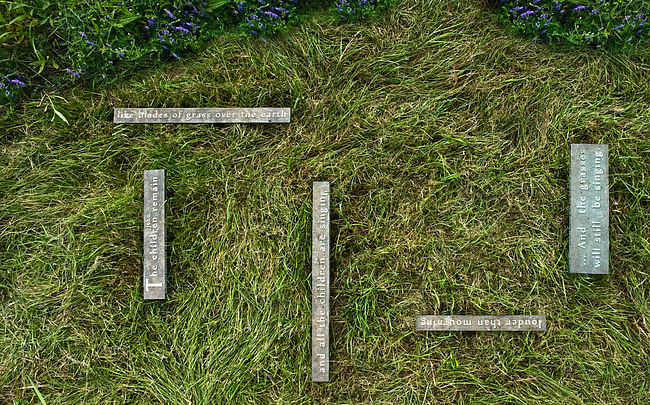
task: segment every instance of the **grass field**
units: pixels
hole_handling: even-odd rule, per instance
[[[634,55],[541,45],[515,36],[496,23],[485,5],[472,0],[403,0],[375,20],[342,24],[322,12],[269,43],[227,35],[199,55],[123,80],[118,86],[90,89],[89,84],[24,102],[0,128],[0,404],[41,403],[39,392],[47,404],[378,403],[649,404],[650,395],[650,49],[641,49]],[[610,276],[568,274],[568,171],[570,143],[608,143],[610,150]],[[310,383],[311,182],[328,179],[332,185],[331,383]],[[167,169],[169,282],[167,302],[142,302],[142,171],[155,168]],[[112,107],[157,107],[292,107],[292,123],[279,125],[112,125]],[[547,333],[415,333],[415,315],[438,314],[546,314]],[[70,123],[53,117],[49,98]]]

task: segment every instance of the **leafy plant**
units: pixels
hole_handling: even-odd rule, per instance
[[[388,5],[388,0],[336,0],[334,7],[343,20],[348,20],[352,19],[355,20],[367,17],[380,10],[385,9]]]
[[[6,75],[0,75],[0,100],[9,100],[15,98],[16,94],[20,93],[26,85],[26,78],[8,69]]]
[[[94,79],[114,78],[120,68],[128,69],[143,60],[174,61],[187,52],[195,52],[226,29],[238,29],[263,40],[297,21],[298,0],[129,0],[125,1],[105,0],[16,0],[0,0],[0,38],[5,46],[0,47],[0,67],[11,68],[10,73],[0,79],[1,103],[14,99],[27,83],[34,88],[42,87],[53,88],[87,77]],[[337,9],[346,11],[346,18],[365,16],[384,6],[388,0],[337,0]],[[29,79],[16,75],[14,71],[24,72]]]
[[[289,23],[294,19],[296,5],[298,4],[298,0],[271,0],[267,1],[261,0],[255,1],[240,1],[236,2],[236,7],[233,13],[239,17],[239,25],[252,34],[264,38],[265,35],[272,34],[278,31]]]
[[[640,40],[648,38],[647,13],[642,2],[618,0],[601,0],[577,2],[570,0],[535,0],[531,1],[517,0],[500,0],[501,18],[511,24],[517,31],[529,36],[534,40],[543,40],[551,42],[565,41],[574,44],[588,44],[595,48],[608,47],[628,47]]]

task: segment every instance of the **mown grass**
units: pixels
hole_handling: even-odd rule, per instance
[[[650,266],[650,135],[650,50],[641,48],[636,55],[606,54],[578,48],[549,48],[509,34],[477,1],[403,1],[375,20],[342,25],[322,13],[268,44],[227,36],[196,57],[124,81],[120,86],[92,90],[78,86],[54,101],[71,125],[54,118],[39,99],[27,102],[2,126],[0,176],[0,397],[4,403],[39,403],[35,385],[49,404],[68,403],[564,403],[645,404],[650,390],[650,317],[648,273]],[[605,277],[568,274],[568,171],[570,142],[610,144],[611,274]],[[311,181],[328,179],[332,184],[331,383],[310,383],[310,261]],[[143,303],[141,282],[143,170],[166,168],[168,190],[169,300]],[[114,106],[197,107],[234,106],[292,106],[291,125],[113,125],[111,121]],[[549,328],[544,334],[413,332],[416,314],[546,314]]]

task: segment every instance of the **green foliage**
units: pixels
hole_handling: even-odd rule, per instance
[[[0,38],[7,46],[0,48],[0,67],[7,67],[14,71],[24,72],[32,87],[44,86],[50,89],[84,77],[95,79],[114,78],[120,70],[132,69],[144,60],[156,61],[177,59],[186,52],[196,52],[227,29],[236,29],[264,40],[298,20],[298,0],[165,0],[161,1],[149,0],[69,0],[59,1],[37,0],[0,1]],[[378,6],[384,4],[386,0],[371,0],[367,3],[360,2],[356,17],[367,15]],[[13,98],[16,88],[4,96],[5,101]]]
[[[389,0],[335,0],[334,8],[342,19],[347,20],[358,20],[372,15],[388,7],[389,3]]]
[[[649,48],[639,47],[637,55],[598,53],[584,47],[569,52],[507,36],[477,0],[403,0],[394,9],[362,24],[342,24],[324,12],[305,18],[300,28],[269,39],[267,47],[231,31],[186,62],[159,66],[96,92],[86,86],[71,87],[50,100],[28,99],[0,126],[0,404],[40,404],[35,386],[49,404],[550,404],[647,405],[650,388],[650,113]],[[610,276],[568,274],[568,169],[570,143],[608,143],[610,152]],[[310,382],[311,181],[332,182],[331,384]],[[156,303],[142,301],[142,170],[165,167],[168,181],[169,299]],[[242,106],[292,106],[292,123],[279,125],[112,125],[113,106],[187,107]],[[550,328],[544,333],[415,333],[414,316],[426,314],[545,314]],[[70,123],[53,116],[55,107]]]
[[[6,75],[0,75],[0,100],[10,100],[14,98],[16,94],[20,93],[26,85],[26,79],[22,76],[8,69]]]
[[[509,22],[517,31],[529,36],[536,40],[543,40],[551,42],[565,42],[582,45],[586,44],[598,48],[602,47],[613,48],[629,48],[642,40],[646,40],[650,37],[647,13],[650,9],[647,3],[631,0],[591,0],[578,2],[573,0],[538,0],[534,1],[520,0],[501,0],[501,15],[503,20]]]
[[[56,21],[52,21],[52,15],[56,14],[55,10],[60,3],[54,1],[40,0],[0,0],[0,34],[0,41],[9,45],[18,45],[25,41],[29,42],[32,36],[38,36],[40,32],[45,31],[44,26],[48,25],[52,27]]]
[[[0,50],[0,62],[6,65],[8,60],[22,60],[34,69],[38,75],[47,67],[55,69],[59,67],[53,56],[44,48],[44,44],[49,40],[49,34],[54,31],[59,22],[56,17],[59,9],[64,2],[59,2],[44,0],[0,0],[0,40],[4,45]],[[26,70],[23,66],[14,65],[4,67],[19,70]]]
[[[299,1],[277,0],[264,0],[262,1],[254,0],[236,2],[236,7],[233,13],[240,18],[240,27],[254,35],[259,36],[263,38],[268,35],[276,33],[288,24],[296,21],[296,6]]]
[[[23,1],[16,2],[2,1],[0,5],[0,25],[3,42],[10,46],[3,48],[0,62],[14,70],[30,72],[32,84],[40,82],[49,87],[62,82],[67,76],[68,82],[87,76],[94,78],[114,77],[118,69],[127,69],[143,59],[166,60],[178,59],[182,53],[198,51],[207,42],[221,34],[226,27],[248,27],[249,32],[272,34],[294,19],[295,4],[280,0],[271,0],[267,2],[249,0],[238,2],[227,0],[197,1],[193,0],[132,0],[128,1],[92,0],[85,1],[73,0],[54,2],[43,0]],[[255,22],[259,25],[255,29],[247,22]]]
[[[109,2],[97,0],[89,3],[83,3],[86,7],[61,6],[57,18],[58,28],[47,36],[49,40],[40,37],[38,49],[41,53],[49,55],[58,54],[60,65],[68,69],[71,78],[75,78],[85,74],[112,74],[117,66],[137,61],[146,56],[161,59],[177,58],[181,52],[199,50],[201,43],[214,37],[223,27],[223,17],[227,3],[212,3],[188,1],[153,1]]]

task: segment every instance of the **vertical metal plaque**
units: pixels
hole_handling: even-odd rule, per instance
[[[166,298],[166,254],[165,243],[166,239],[165,216],[165,170],[146,170],[144,176],[144,243],[143,274],[144,300],[161,300]]]
[[[571,144],[570,184],[570,214],[569,267],[571,273],[607,274],[609,261],[609,213],[608,166],[608,145],[598,144]]]
[[[313,182],[312,240],[312,382],[329,382],[329,300],[330,282],[329,278],[330,268],[329,254],[330,244],[329,238],[330,224],[330,189],[329,182]]]

